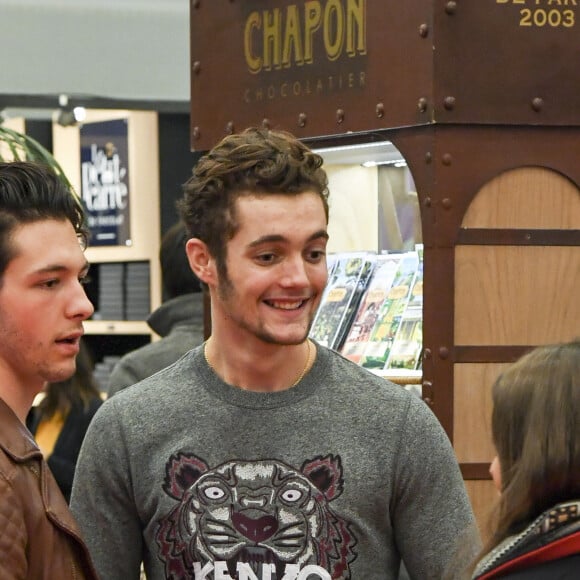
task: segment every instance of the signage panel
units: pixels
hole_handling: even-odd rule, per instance
[[[428,102],[432,75],[432,48],[429,36],[429,1],[397,2],[374,0],[245,1],[241,2],[198,0],[191,4],[191,52],[192,148],[206,150],[226,134],[252,125],[286,129],[301,137],[338,134],[383,128],[429,123],[428,107],[418,108],[418,102]]]
[[[191,97],[192,149],[207,150],[225,135],[251,125],[284,128],[302,138],[323,137],[437,123],[578,125],[580,121],[580,95],[577,66],[580,61],[580,0],[416,0],[403,2],[392,0],[191,0]]]
[[[128,119],[118,119],[101,122],[85,123],[80,128],[81,158],[81,196],[86,209],[88,225],[90,230],[89,246],[104,246],[131,245],[130,230],[128,139]]]

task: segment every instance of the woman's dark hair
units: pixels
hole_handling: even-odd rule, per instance
[[[493,387],[492,433],[501,468],[502,489],[497,514],[498,521],[495,531],[484,551],[488,551],[508,536],[520,532],[539,515],[556,504],[580,497],[580,339],[568,343],[539,347],[524,356],[499,376]]]
[[[308,191],[316,192],[321,198],[328,222],[328,184],[326,174],[322,168],[323,159],[289,133],[249,127],[244,132],[226,137],[199,161],[194,168],[193,175],[184,185],[184,198],[177,204],[190,236],[201,239],[207,246],[217,265],[220,274],[226,276],[226,244],[235,234],[239,226],[235,213],[235,203],[240,196],[251,194],[265,195],[270,194],[296,195]]]
[[[38,413],[45,419],[49,419],[59,412],[65,417],[73,406],[81,406],[87,411],[91,401],[100,397],[100,392],[93,375],[94,366],[92,358],[85,343],[81,340],[79,353],[76,358],[76,371],[69,379],[59,382],[49,383],[45,390],[45,396],[38,406]]]

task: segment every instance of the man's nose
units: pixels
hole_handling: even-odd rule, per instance
[[[85,320],[89,318],[94,312],[94,307],[88,298],[84,287],[79,281],[74,288],[73,296],[71,298],[68,309],[71,317],[78,318]]]

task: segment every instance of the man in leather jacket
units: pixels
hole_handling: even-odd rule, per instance
[[[84,322],[94,311],[82,287],[88,268],[83,250],[86,239],[82,206],[55,173],[46,167],[26,162],[0,163],[0,578],[45,580],[96,579],[96,574],[76,523],[34,439],[25,426],[25,420],[34,398],[49,381],[62,381],[73,374]]]

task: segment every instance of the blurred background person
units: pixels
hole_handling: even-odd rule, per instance
[[[126,354],[115,366],[109,379],[108,396],[112,396],[119,391],[146,378],[173,363],[192,348],[201,344],[204,340],[203,305],[203,294],[199,280],[191,270],[185,251],[187,236],[183,223],[179,222],[168,229],[162,240],[159,255],[165,301],[146,319],[149,326],[162,338]]]
[[[492,435],[497,454],[489,471],[500,494],[495,530],[483,551],[485,555],[476,567],[473,577],[479,580],[498,578],[530,580],[570,580],[580,578],[580,339],[566,344],[538,347],[523,357],[499,376],[493,387]]]
[[[93,377],[93,362],[85,343],[81,340],[79,353],[76,360],[76,370],[73,376],[64,381],[48,383],[44,391],[44,396],[37,406],[33,406],[27,418],[27,424],[46,460],[65,498],[69,502],[76,464],[81,445],[90,422],[103,401],[96,382]]]

